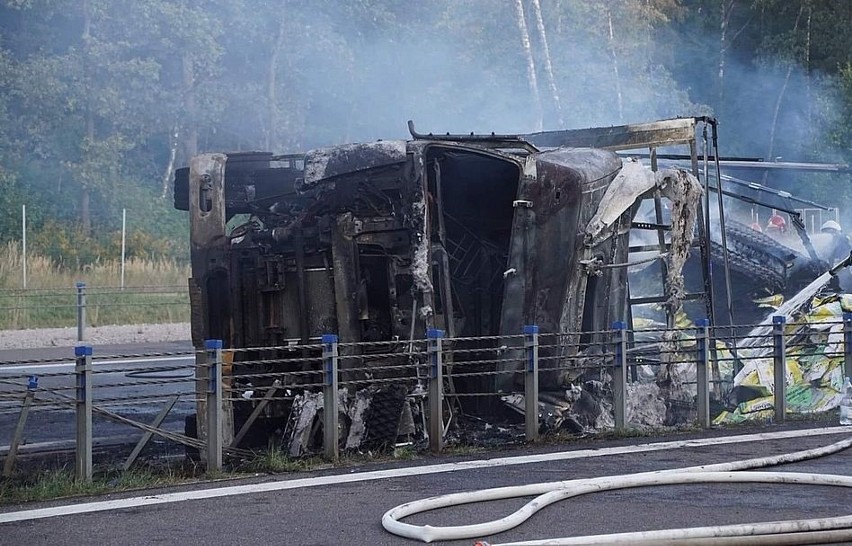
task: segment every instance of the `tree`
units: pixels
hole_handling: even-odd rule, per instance
[[[536,22],[536,26],[538,33],[544,60],[544,69],[547,76],[548,85],[550,90],[557,119],[558,127],[562,128],[565,124],[563,117],[561,102],[553,71],[550,51],[540,2],[539,0],[532,0],[532,4]]]
[[[527,68],[527,77],[536,121],[535,130],[540,132],[543,128],[543,118],[540,93],[538,87],[536,66],[530,43],[530,38],[525,18],[525,13],[522,0],[515,0],[516,21]]]
[[[404,0],[316,0],[308,3],[287,0],[5,0],[0,5],[0,181],[4,186],[3,204],[17,209],[19,196],[31,205],[32,218],[50,217],[98,235],[118,224],[121,208],[137,208],[156,220],[143,227],[164,237],[185,237],[185,218],[170,210],[168,196],[173,170],[198,152],[266,149],[286,153],[351,141],[406,137],[405,120],[414,119],[422,131],[507,133],[644,121],[681,115],[716,114],[722,134],[723,153],[852,160],[847,143],[850,98],[845,88],[852,56],[852,3],[827,0],[544,0],[436,0],[414,3]]]

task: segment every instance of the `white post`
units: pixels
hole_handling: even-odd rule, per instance
[[[120,285],[122,290],[124,289],[125,281],[125,260],[126,238],[126,210],[124,207],[122,210],[122,228],[121,251],[121,276]]]
[[[22,204],[22,285],[23,289],[27,289],[27,254],[26,231],[26,206]]]

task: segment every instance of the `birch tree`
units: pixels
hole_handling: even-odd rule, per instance
[[[532,2],[539,38],[542,45],[542,51],[544,59],[544,67],[548,82],[557,118],[557,123],[560,128],[565,126],[559,94],[553,71],[550,52],[540,2],[539,0],[532,0]]]
[[[616,48],[616,43],[612,19],[612,14],[608,7],[605,11],[606,14],[608,34],[609,38],[609,49],[611,57],[612,67],[614,79],[614,90],[617,101],[618,120],[624,123],[624,103],[622,91],[621,79],[619,69],[619,60]]]
[[[795,66],[795,58],[792,58],[787,61],[787,68],[781,89],[775,102],[770,129],[767,154],[766,158],[771,160],[774,154],[776,133],[781,108],[791,76]],[[801,0],[800,3],[798,13],[794,22],[791,34],[792,36],[791,40],[795,41],[801,19],[805,6],[805,1]]]
[[[533,109],[535,126],[533,130],[538,131],[543,130],[543,117],[542,104],[538,86],[535,62],[531,46],[530,38],[524,12],[523,0],[515,0],[516,18],[517,26],[520,34],[522,47],[526,61],[527,73],[527,78],[533,104]]]
[[[719,44],[717,74],[717,88],[718,90],[716,100],[717,109],[720,115],[724,110],[726,102],[725,89],[725,73],[727,65],[727,58],[730,50],[734,45],[737,39],[749,26],[753,17],[753,12],[741,24],[738,29],[731,29],[731,26],[734,21],[734,15],[735,11],[738,6],[738,0],[720,0],[719,39]]]

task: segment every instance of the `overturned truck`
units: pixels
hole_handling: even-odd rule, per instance
[[[642,199],[666,197],[672,202],[666,256],[668,281],[660,300],[673,312],[684,295],[680,270],[691,246],[702,192],[695,176],[681,169],[654,171],[617,155],[613,150],[689,143],[695,159],[695,124],[704,118],[679,119],[642,125],[518,136],[484,135],[422,135],[411,126],[412,140],[340,145],[294,156],[266,153],[202,154],[175,175],[175,206],[190,214],[192,274],[190,281],[193,343],[200,349],[205,339],[221,339],[233,353],[232,373],[264,363],[266,371],[300,370],[302,352],[287,351],[288,345],[308,345],[325,333],[336,333],[342,343],[399,341],[400,351],[430,328],[443,329],[448,337],[516,336],[525,324],[536,324],[545,333],[577,333],[577,342],[557,356],[568,359],[604,343],[601,333],[628,315],[627,271],[630,228]],[[512,392],[512,374],[485,375],[456,383],[458,391]],[[231,435],[245,420],[253,405],[250,393],[229,404]],[[573,378],[556,370],[541,374],[541,390],[564,390]],[[266,422],[287,418],[294,402],[282,399],[265,410]],[[472,398],[462,410],[483,413],[495,409],[484,398]],[[255,429],[269,435],[275,424],[264,428],[262,416]],[[272,356],[250,350],[265,347],[278,348]],[[369,348],[353,347],[368,356],[360,361],[370,367]],[[699,244],[706,257],[709,238]]]

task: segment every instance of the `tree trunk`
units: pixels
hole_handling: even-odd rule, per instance
[[[806,26],[805,64],[806,78],[806,94],[807,116],[807,126],[813,135],[813,114],[812,99],[811,76],[810,66],[811,46],[811,30],[813,11],[813,7],[812,2],[808,1],[808,12]]]
[[[718,67],[718,84],[717,105],[720,113],[724,103],[724,79],[726,64],[726,56],[729,45],[727,41],[730,19],[734,10],[736,0],[722,0],[721,5],[720,33]]]
[[[81,232],[84,237],[89,237],[91,233],[90,196],[90,190],[84,186],[81,191],[80,208],[80,220]]]
[[[791,75],[795,65],[794,59],[790,59],[783,84],[775,104],[772,122],[770,129],[769,144],[766,159],[771,161],[773,159],[775,140],[779,115],[780,115],[781,105],[787,89]],[[805,0],[801,0],[800,7],[794,24],[793,33],[793,37],[795,38],[804,9]],[[768,176],[764,175],[764,183]]]
[[[184,89],[184,106],[186,114],[185,126],[183,132],[183,148],[187,163],[192,158],[198,154],[198,133],[197,122],[198,116],[195,92],[195,87],[194,64],[190,53],[184,52],[182,56],[183,85]]]
[[[527,63],[527,71],[528,83],[531,92],[536,125],[534,130],[539,131],[543,131],[543,116],[541,99],[538,87],[535,63],[532,52],[529,34],[525,19],[524,10],[522,0],[516,0],[515,3],[518,27],[521,34],[522,44]]]
[[[548,83],[553,101],[559,127],[563,128],[565,124],[562,111],[560,99],[553,72],[550,53],[544,24],[542,14],[541,6],[539,0],[532,0],[533,9],[535,15],[537,28],[541,42],[544,56],[545,71],[548,78]]]
[[[91,82],[90,74],[91,16],[88,0],[83,0],[82,4],[83,18],[83,31],[82,35],[83,47],[83,69],[84,77],[87,87]],[[88,176],[84,174],[81,181],[80,214],[80,228],[83,236],[89,237],[92,231],[91,224],[90,203],[91,197]],[[95,132],[91,101],[91,94],[87,94],[86,102],[85,121],[86,125],[84,149],[81,159],[81,163],[85,164],[88,160],[87,156],[88,150],[94,142]],[[84,165],[83,169],[88,170]]]
[[[610,51],[612,60],[612,65],[615,82],[615,89],[617,101],[619,121],[624,122],[624,116],[623,95],[621,87],[618,58],[615,46],[615,42],[611,11],[606,8],[606,14],[608,22]]]
[[[279,119],[277,101],[277,74],[280,55],[283,47],[285,33],[286,11],[286,1],[283,1],[281,8],[278,14],[279,18],[279,24],[277,34],[269,60],[267,76],[267,125],[264,136],[265,144],[265,150],[279,149],[280,145],[278,134]]]
[[[179,144],[179,132],[178,125],[175,125],[170,134],[170,147],[169,160],[163,174],[162,185],[161,199],[165,199],[168,194],[176,159],[177,151]]]
[[[718,119],[724,117],[725,96],[724,95],[724,81],[727,62],[727,53],[731,48],[734,42],[737,38],[749,25],[754,16],[753,12],[739,29],[732,33],[730,27],[737,0],[721,0],[720,38],[718,68],[718,91],[717,95],[718,101],[716,110]]]

